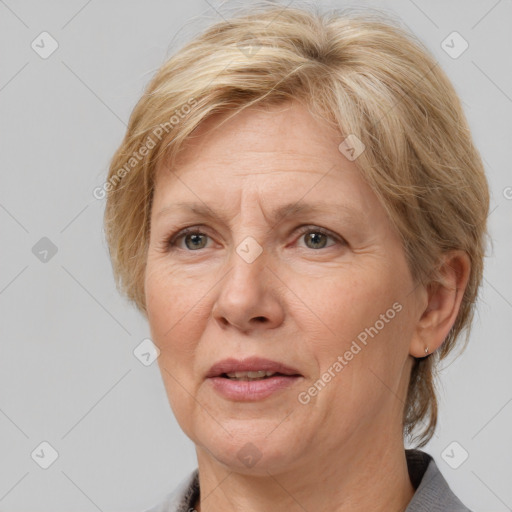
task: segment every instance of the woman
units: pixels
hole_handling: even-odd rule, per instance
[[[432,437],[438,416],[433,372],[469,328],[481,278],[489,197],[481,159],[473,144],[459,100],[447,77],[420,43],[390,23],[369,17],[263,5],[210,28],[167,61],[154,77],[133,112],[124,141],[113,158],[107,184],[106,233],[118,286],[147,316],[169,402],[182,430],[195,443],[199,469],[152,511],[284,510],[381,511],[468,510],[450,489],[430,455],[418,449]],[[416,450],[404,450],[404,438],[416,440]]]

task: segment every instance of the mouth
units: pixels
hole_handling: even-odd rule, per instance
[[[207,373],[206,378],[219,377],[240,380],[259,380],[271,377],[275,375],[285,376],[302,376],[299,371],[294,368],[283,363],[267,359],[256,357],[251,357],[244,359],[235,359],[233,358],[222,360],[214,364]]]
[[[289,375],[285,375],[281,373],[262,370],[256,371],[245,371],[237,372],[223,373],[220,377],[238,381],[257,381],[267,379],[276,376],[291,376]]]
[[[221,361],[213,365],[205,378],[217,393],[228,400],[241,402],[246,401],[258,401],[269,397],[275,393],[289,388],[303,377],[298,370],[282,363],[260,358],[251,358],[243,360],[229,359]]]

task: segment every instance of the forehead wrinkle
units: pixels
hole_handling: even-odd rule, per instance
[[[299,202],[285,204],[272,210],[269,215],[264,214],[266,219],[276,223],[288,217],[293,217],[299,214],[325,213],[336,214],[340,214],[340,216],[352,218],[359,217],[358,212],[349,206],[340,204],[329,203],[313,204]],[[212,219],[227,224],[229,217],[226,211],[215,211],[204,203],[196,202],[178,202],[164,207],[157,213],[157,217],[178,211],[193,213],[200,217]]]

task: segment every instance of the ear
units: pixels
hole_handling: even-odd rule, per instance
[[[465,251],[455,250],[444,254],[439,271],[441,278],[426,285],[427,305],[422,308],[410,346],[410,355],[417,358],[422,358],[432,353],[440,347],[448,335],[456,319],[469,278],[471,266],[469,257]],[[428,354],[424,351],[428,347]]]

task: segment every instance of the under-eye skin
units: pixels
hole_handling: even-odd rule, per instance
[[[336,245],[346,246],[347,242],[343,238],[338,236],[326,229],[310,225],[299,227],[299,239],[307,234],[306,243],[311,243],[311,246],[305,247],[313,250],[328,249]],[[205,246],[200,246],[200,243],[193,246],[179,247],[177,243],[181,240],[193,242],[199,242],[209,236],[198,226],[185,228],[177,233],[165,238],[163,244],[165,251],[170,252],[178,249],[196,253],[198,249],[208,248]],[[325,241],[330,238],[336,243],[330,245],[326,245]]]

